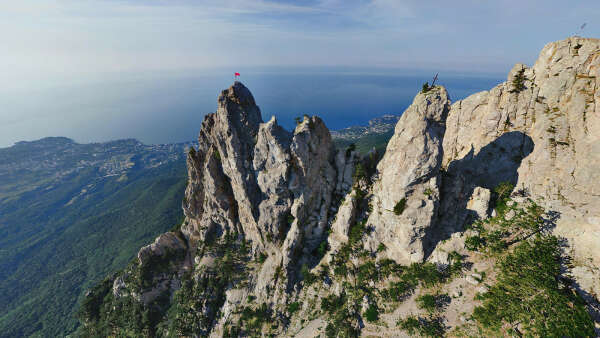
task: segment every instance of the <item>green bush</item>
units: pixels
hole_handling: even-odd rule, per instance
[[[465,248],[471,251],[478,251],[479,248],[483,246],[483,240],[481,237],[477,236],[467,236],[465,239]]]
[[[428,287],[442,282],[447,278],[446,274],[439,270],[435,264],[427,262],[428,263],[413,263],[408,267],[405,270],[401,276],[402,280],[410,283],[415,286],[421,283]]]
[[[379,316],[379,312],[377,307],[376,304],[370,304],[366,311],[365,311],[364,315],[367,321],[371,322],[375,322],[378,320]]]
[[[300,309],[300,303],[298,302],[293,302],[288,305],[287,309],[290,314],[290,315],[294,313]]]
[[[306,285],[310,285],[314,283],[317,279],[317,277],[313,274],[310,271],[310,270],[306,264],[303,264],[301,267],[301,274],[302,278]]]
[[[403,320],[399,320],[397,324],[400,328],[406,331],[413,336],[418,334],[418,335],[426,337],[440,337],[444,335],[445,329],[440,318],[417,318],[414,316],[410,316]]]
[[[417,297],[416,301],[419,308],[426,310],[430,314],[440,310],[449,302],[449,298],[447,294],[436,294],[438,295],[425,294]]]
[[[527,79],[524,74],[525,70],[524,68],[520,70],[519,70],[515,76],[512,82],[512,89],[509,91],[512,93],[518,93],[525,89],[526,88],[524,83]]]
[[[426,294],[418,297],[417,297],[416,301],[419,308],[423,309],[430,313],[434,312],[437,308],[436,298],[434,295]]]
[[[406,207],[406,202],[407,202],[406,198],[402,198],[401,200],[397,202],[393,209],[394,214],[399,215],[401,215],[405,209]]]
[[[360,162],[356,164],[355,170],[353,174],[354,182],[356,183],[363,179],[366,179],[367,174],[366,173],[365,169],[362,163],[360,163]]]
[[[264,263],[267,257],[268,256],[264,253],[262,251],[258,256],[256,260],[257,260],[257,262],[261,264]]]
[[[557,237],[546,235],[537,235],[534,240],[520,242],[513,251],[500,260],[498,267],[497,283],[491,287],[489,291],[479,297],[483,304],[474,308],[473,317],[483,328],[496,332],[503,332],[508,335],[543,336],[560,337],[564,336],[575,337],[594,336],[594,323],[586,310],[584,302],[561,277],[561,248]]]
[[[365,227],[366,220],[362,220],[364,221],[359,221],[355,223],[350,227],[349,234],[349,242],[351,245],[355,245],[361,241],[363,236],[366,232],[366,225]]]
[[[493,190],[493,203],[497,213],[500,215],[504,214],[507,209],[507,203],[510,199],[510,196],[515,186],[511,183],[506,181],[498,184]]]
[[[323,257],[326,253],[329,248],[329,246],[327,241],[326,239],[322,241],[321,241],[320,245],[317,247],[316,251],[317,257]]]
[[[423,84],[422,88],[421,93],[426,93],[432,89],[434,87],[430,87],[428,83],[429,82],[427,82]]]
[[[410,294],[414,288],[413,284],[403,281],[398,282],[391,282],[389,287],[381,291],[381,294],[384,299],[389,300],[396,301],[400,301]]]

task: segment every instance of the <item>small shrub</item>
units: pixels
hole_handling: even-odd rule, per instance
[[[483,240],[481,237],[477,236],[467,236],[465,240],[465,248],[471,251],[478,251],[479,248],[483,246]]]
[[[388,288],[381,291],[382,296],[384,299],[388,299],[394,301],[401,301],[412,292],[414,286],[409,283],[404,281],[398,282],[392,282]]]
[[[370,304],[366,311],[365,311],[364,315],[367,321],[372,322],[374,322],[378,320],[379,316],[379,312],[377,306],[374,304]]]
[[[427,311],[428,312],[432,313],[437,309],[436,298],[434,295],[426,294],[420,296],[416,299],[418,307]]]
[[[401,215],[405,209],[406,207],[406,202],[407,202],[406,198],[403,198],[395,204],[393,211],[395,215]]]
[[[361,221],[355,223],[355,224],[350,227],[349,236],[349,244],[354,245],[361,241],[361,240],[363,236],[366,232],[366,225],[365,227],[366,220]]]
[[[585,303],[561,277],[561,258],[562,250],[557,237],[548,235],[538,235],[533,240],[524,241],[516,246],[514,250],[499,261],[498,268],[497,283],[491,287],[489,291],[479,297],[483,304],[474,308],[473,317],[480,326],[493,332],[506,331],[505,335],[554,337],[581,337],[594,336],[594,323],[586,309]],[[519,332],[514,331],[518,325]]]
[[[436,295],[427,294],[419,296],[416,300],[418,307],[425,310],[430,314],[442,309],[444,307],[449,303],[450,299],[447,294],[438,294]]]
[[[294,313],[300,309],[300,303],[298,302],[293,302],[288,305],[287,309],[290,314],[290,315]]]
[[[261,252],[257,258],[257,262],[261,264],[266,260],[267,256],[266,254]]]
[[[355,184],[356,183],[363,179],[366,179],[366,172],[364,167],[362,163],[357,163],[353,176]]]
[[[426,93],[432,89],[434,87],[430,87],[428,83],[429,82],[427,82],[423,84],[422,88],[421,93]]]
[[[440,337],[444,335],[445,329],[440,318],[418,318],[411,316],[403,320],[398,321],[397,325],[402,329],[407,331],[411,335],[418,335],[426,337]]]
[[[415,286],[421,283],[428,287],[443,282],[447,276],[443,272],[439,271],[436,265],[432,263],[426,262],[428,263],[414,263],[407,267],[401,276],[402,280],[410,283]]]
[[[524,68],[520,70],[519,70],[515,76],[512,82],[512,88],[509,93],[518,93],[525,89],[526,88],[524,83],[527,79],[524,74],[525,70]]]
[[[303,279],[306,285],[310,285],[316,281],[317,279],[315,275],[310,272],[310,270],[306,264],[303,264],[300,271]]]
[[[377,252],[384,252],[386,250],[386,246],[382,243],[381,243],[378,245]]]
[[[318,247],[315,249],[314,254],[316,254],[317,257],[323,257],[326,253],[329,248],[329,246],[327,240],[325,239],[326,240],[322,240]]]
[[[494,207],[499,215],[502,215],[507,209],[507,202],[510,200],[510,196],[515,186],[511,183],[506,181],[501,183],[493,189],[493,199]]]

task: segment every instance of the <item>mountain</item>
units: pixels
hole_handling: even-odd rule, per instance
[[[394,128],[400,116],[388,114],[372,119],[369,121],[367,126],[354,126],[335,131],[331,131],[331,136],[335,144],[338,149],[344,149],[353,144],[355,149],[362,155],[366,154],[374,148],[380,153],[384,152],[387,143],[393,134]]]
[[[355,148],[337,149],[321,118],[305,116],[291,133],[280,127],[274,117],[265,123],[251,93],[238,81],[219,95],[217,111],[204,117],[197,146],[187,156],[188,182],[183,200],[184,220],[181,226],[157,237],[154,242],[143,247],[125,269],[107,277],[89,291],[80,308],[81,336],[352,336],[592,336],[600,334],[599,288],[600,241],[597,221],[600,217],[599,126],[600,40],[575,37],[545,45],[534,67],[516,64],[503,84],[453,103],[444,86],[424,87],[398,121],[382,158],[374,152],[362,157]]]
[[[67,138],[53,137],[30,142],[20,142],[11,147],[0,149],[0,291],[0,337],[32,336],[61,337],[75,330],[78,323],[74,315],[85,290],[113,271],[123,268],[134,256],[139,247],[182,220],[180,205],[186,182],[185,156],[191,144],[145,145],[135,140],[123,140],[104,143],[79,144]]]

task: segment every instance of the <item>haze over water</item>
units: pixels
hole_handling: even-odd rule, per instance
[[[0,124],[0,147],[10,146],[15,142],[51,136],[66,136],[83,143],[108,141],[113,139],[134,138],[148,144],[182,142],[196,139],[204,115],[215,111],[218,93],[233,83],[233,71],[224,70],[212,72],[133,74],[115,76],[101,80],[57,85],[48,84],[26,89],[0,90],[0,100],[3,104],[3,109],[11,118]],[[435,72],[413,72],[392,70],[322,69],[304,69],[275,68],[255,70],[236,70],[242,73],[240,80],[252,91],[266,121],[274,114],[281,125],[291,130],[294,124],[294,117],[304,114],[319,115],[330,129],[339,129],[353,125],[364,124],[370,119],[387,113],[400,114],[410,103],[425,81],[430,81]],[[500,75],[468,76],[440,73],[438,84],[445,85],[454,101],[479,91],[489,89],[504,80]]]

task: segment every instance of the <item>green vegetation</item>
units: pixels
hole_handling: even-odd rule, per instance
[[[214,158],[218,161],[221,162],[221,156],[219,150],[215,148],[213,154]]]
[[[86,325],[81,328],[81,336],[161,336],[168,332],[177,336],[191,336],[195,334],[206,334],[212,327],[225,300],[225,292],[230,285],[243,285],[248,282],[247,265],[250,260],[248,245],[238,233],[227,232],[222,238],[206,240],[198,251],[214,258],[214,268],[208,267],[195,276],[185,273],[181,279],[181,288],[175,291],[169,287],[164,288],[158,297],[146,305],[133,298],[129,293],[154,288],[161,290],[161,276],[175,274],[183,262],[179,253],[165,254],[139,265],[135,259],[122,274],[128,291],[121,297],[115,297],[112,292],[112,280],[108,280],[93,289],[83,303],[79,316]],[[257,309],[245,308],[236,329],[246,332],[256,332],[261,329],[256,318],[263,318],[266,312],[264,306]],[[195,311],[202,308],[207,311]]]
[[[433,86],[429,86],[429,83],[427,82],[423,84],[421,92],[422,93],[424,94],[428,92],[434,88]]]
[[[507,202],[510,200],[510,196],[514,188],[513,184],[509,182],[502,182],[493,189],[492,200],[495,209],[498,214],[503,214],[506,210],[507,206]]]
[[[406,207],[406,202],[407,202],[406,198],[402,198],[402,199],[398,201],[395,205],[393,209],[394,214],[399,215],[401,215],[404,211]]]
[[[504,206],[496,217],[475,223],[470,227],[478,234],[467,238],[466,245],[468,249],[491,255],[497,259],[496,269],[498,273],[496,277],[496,282],[487,293],[477,296],[482,303],[473,311],[473,318],[486,335],[574,337],[594,336],[594,324],[585,307],[585,303],[571,287],[569,279],[562,277],[569,272],[563,270],[562,263],[569,260],[562,256],[562,250],[559,239],[544,231],[547,224],[552,222],[541,207],[530,200],[521,207],[507,201],[505,196],[513,189],[506,184],[494,190]],[[505,216],[510,211],[514,215],[510,217]]]
[[[365,311],[364,316],[368,322],[374,322],[378,320],[379,316],[379,311],[376,305],[377,304],[370,304],[366,311]]]
[[[424,191],[424,195],[427,196],[431,196],[433,194],[433,190],[430,188],[426,188]]]
[[[301,267],[300,274],[301,272],[302,279],[306,285],[310,285],[317,281],[317,276],[311,273],[310,270],[306,264],[303,264]]]
[[[532,240],[519,243],[513,251],[501,259],[498,267],[499,273],[496,284],[491,287],[490,291],[480,296],[483,304],[475,308],[473,317],[481,326],[494,332],[503,332],[509,335],[528,336],[577,337],[594,336],[594,324],[585,307],[585,303],[569,286],[569,281],[561,278],[561,248],[557,237],[548,235],[538,235]]]
[[[294,313],[300,309],[301,305],[299,302],[293,302],[289,304],[288,305],[287,309],[290,314],[290,315]]]
[[[522,69],[518,71],[514,78],[512,82],[512,88],[509,93],[518,93],[524,90],[526,87],[524,83],[527,79],[524,74],[525,70],[523,67]]]
[[[531,200],[523,207],[515,204],[503,208],[501,212],[495,217],[484,220],[478,220],[468,227],[475,232],[475,235],[468,236],[465,241],[465,247],[472,251],[481,251],[490,254],[498,254],[508,249],[510,245],[539,233],[544,229],[546,223],[544,216],[544,209]],[[504,216],[509,210],[515,214],[510,218]]]
[[[440,318],[418,318],[414,316],[407,317],[408,318],[398,321],[397,325],[404,330],[405,330],[411,335],[417,335],[425,337],[440,337],[444,335],[445,329]]]
[[[154,168],[147,168],[139,164],[164,155],[156,151],[145,149],[137,150],[135,141],[117,141],[109,143],[80,145],[67,141],[63,143],[47,139],[0,149],[0,162],[4,165],[19,165],[20,161],[31,163],[43,163],[50,158],[56,159],[56,167],[32,167],[30,163],[27,170],[0,172],[0,278],[0,336],[15,337],[34,335],[52,337],[64,336],[76,330],[78,323],[75,314],[86,290],[117,270],[124,268],[142,246],[152,242],[156,236],[182,222],[181,200],[186,184],[185,153],[183,147],[177,149],[180,159]],[[104,160],[102,156],[128,156],[132,154],[135,166],[128,170],[126,176],[105,176],[97,167],[86,167],[73,172],[79,161]],[[58,174],[69,170],[70,174]]]
[[[256,261],[260,264],[264,263],[267,257],[268,257],[265,253],[261,252],[256,258]]]
[[[418,307],[425,310],[431,314],[441,310],[450,302],[450,297],[446,294],[439,294],[435,295],[429,294],[425,294],[420,296],[416,299]]]
[[[238,327],[243,328],[243,332],[248,336],[256,337],[260,337],[263,332],[263,326],[271,320],[271,311],[265,303],[263,303],[258,307],[253,309],[252,307],[245,307],[241,312],[241,316],[238,323]]]

